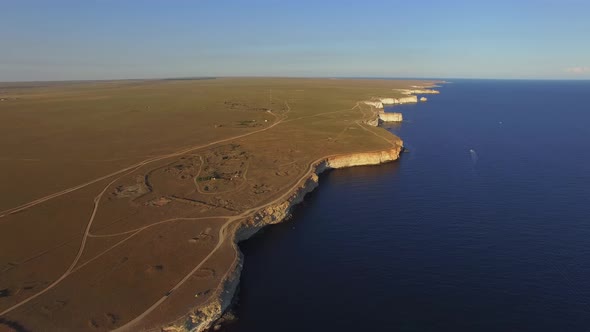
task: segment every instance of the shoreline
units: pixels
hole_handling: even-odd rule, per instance
[[[297,188],[293,191],[286,193],[287,198],[279,203],[270,204],[252,216],[234,225],[231,229],[233,233],[232,246],[236,252],[234,261],[219,286],[209,300],[207,304],[188,314],[171,326],[163,327],[162,331],[190,331],[203,332],[212,329],[216,323],[231,306],[236,295],[239,283],[244,260],[244,256],[239,247],[239,243],[250,238],[266,226],[281,223],[289,217],[293,208],[304,200],[306,195],[316,189],[319,185],[318,179],[320,174],[327,170],[359,166],[374,166],[397,160],[403,151],[403,145],[396,145],[389,149],[370,152],[364,152],[324,157],[312,162],[309,170],[298,182]]]
[[[379,126],[382,110],[362,103],[380,97],[407,98],[397,90],[421,82],[289,80],[262,79],[256,80],[235,79],[210,83],[184,82],[112,86],[117,95],[111,106],[126,107],[137,95],[152,96],[153,90],[161,93],[142,100],[139,109],[152,110],[146,121],[140,111],[115,112],[122,125],[114,127],[112,137],[97,136],[95,131],[81,131],[82,141],[98,139],[96,151],[88,152],[70,166],[84,166],[87,159],[109,154],[109,142],[117,142],[126,130],[127,121],[140,121],[138,136],[146,135],[139,148],[136,138],[120,142],[122,148],[139,152],[157,150],[157,154],[150,153],[128,159],[104,159],[113,163],[95,165],[78,173],[57,173],[49,159],[34,166],[40,171],[27,176],[27,181],[38,181],[38,192],[18,192],[0,213],[9,258],[14,261],[29,259],[27,253],[48,252],[27,264],[12,264],[2,280],[7,294],[2,300],[2,316],[36,329],[91,328],[102,330],[205,330],[228,308],[236,292],[243,260],[237,244],[267,225],[281,222],[304,197],[318,185],[317,176],[327,169],[380,164],[398,159],[404,142]],[[66,108],[102,96],[103,91],[93,87],[62,101],[62,88],[49,89],[42,98],[35,99],[37,90],[27,90],[21,103],[30,102],[33,111],[45,116],[43,101],[56,101],[52,109]],[[182,123],[165,142],[149,133],[165,124],[177,123],[180,118]],[[30,234],[30,241],[23,242],[9,236],[37,226],[39,218],[47,218],[47,222]],[[42,172],[53,175],[54,181],[66,184],[53,193]],[[97,103],[97,113],[111,114],[113,107]],[[34,311],[40,303],[53,310],[52,316]],[[64,195],[71,195],[82,204],[66,205]],[[50,246],[71,240],[74,245],[62,249]],[[31,288],[24,274],[38,273]],[[69,305],[52,308],[56,300],[66,299]],[[60,145],[66,137],[57,135],[50,143]],[[9,179],[8,185],[17,185],[22,176]],[[210,180],[208,189],[201,190],[199,182]],[[79,121],[72,120],[71,127],[82,130]],[[60,212],[73,216],[61,223]],[[276,98],[267,100],[266,90],[271,90]],[[173,114],[168,111],[172,104],[178,107]],[[93,301],[92,297],[117,301]],[[65,122],[73,117],[62,113]],[[92,281],[101,274],[100,284]],[[388,116],[399,109],[387,110]],[[55,236],[46,238],[47,230]],[[123,264],[125,268],[108,269]],[[50,228],[54,223],[62,228]]]
[[[390,133],[391,137],[385,138],[392,146],[388,149],[383,149],[375,151],[333,155],[320,158],[311,163],[307,172],[297,181],[296,188],[286,193],[278,199],[280,203],[271,202],[252,215],[228,228],[232,233],[231,244],[236,254],[233,262],[216,289],[205,304],[162,327],[162,331],[188,331],[203,332],[213,330],[217,322],[231,307],[236,297],[244,262],[244,256],[239,246],[240,242],[247,240],[256,234],[266,226],[281,223],[289,217],[293,208],[304,200],[305,196],[319,186],[319,175],[327,170],[359,166],[374,166],[398,160],[404,149],[402,139]],[[358,102],[371,106],[372,114],[370,118],[361,120],[364,124],[378,128],[383,122],[402,122],[402,113],[384,113],[383,105],[418,103],[419,99],[414,95],[398,98],[377,98],[378,104],[371,101]],[[382,116],[385,114],[391,114],[389,118]],[[430,88],[431,84],[423,87]]]
[[[217,288],[204,305],[161,328],[162,331],[179,332],[183,331],[200,332],[215,330],[219,328],[217,323],[232,306],[236,297],[244,261],[244,255],[240,249],[239,244],[255,235],[266,226],[281,223],[289,217],[293,208],[304,200],[305,196],[319,186],[319,175],[327,170],[359,166],[373,166],[398,160],[404,149],[403,140],[390,133],[391,137],[383,138],[391,143],[391,148],[368,152],[363,152],[335,155],[320,158],[311,163],[307,172],[297,182],[296,188],[284,194],[278,199],[263,207],[253,215],[231,226],[232,238],[231,244],[236,254],[234,260]],[[416,103],[420,101],[414,91],[426,91],[431,94],[439,94],[437,90],[413,90],[411,95],[400,98],[376,98],[377,102],[373,101],[362,101],[366,105],[370,106],[373,113],[371,118],[362,120],[364,124],[371,126],[378,127],[389,119],[396,122],[402,122],[402,113],[384,113],[383,105],[390,105],[410,103]],[[412,88],[428,89],[438,86],[433,84]],[[392,114],[389,118],[383,116],[383,114]],[[393,139],[397,138],[397,142]]]

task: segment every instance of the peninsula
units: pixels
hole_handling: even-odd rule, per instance
[[[202,331],[210,327],[229,306],[239,281],[242,259],[237,243],[249,237],[266,225],[281,222],[304,196],[318,185],[318,174],[327,169],[376,164],[397,160],[403,148],[403,141],[377,125],[382,121],[401,121],[402,114],[383,112],[383,105],[418,102],[417,94],[432,93],[435,82],[391,80],[247,78],[210,78],[204,79],[38,83],[0,83],[0,129],[8,139],[1,140],[0,173],[1,190],[0,211],[0,326],[9,330],[56,331],[71,330],[116,331]]]

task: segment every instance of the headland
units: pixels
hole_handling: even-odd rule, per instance
[[[204,331],[229,307],[238,283],[242,260],[237,244],[265,226],[282,221],[303,197],[317,186],[317,175],[326,169],[378,164],[396,160],[404,147],[401,139],[376,126],[390,114],[381,112],[384,105],[419,101],[403,89],[427,88],[436,82],[377,80],[227,78],[206,80],[98,82],[25,86],[0,85],[2,129],[18,143],[4,146],[6,153],[0,164],[4,186],[0,208],[0,267],[0,315],[5,326],[18,326],[33,330],[137,330]]]

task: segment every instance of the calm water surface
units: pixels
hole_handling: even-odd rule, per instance
[[[409,151],[397,162],[380,166],[352,168],[328,172],[320,177],[320,187],[297,208],[291,221],[270,228],[241,245],[246,257],[237,312],[240,320],[229,329],[233,332],[327,331],[590,331],[590,110],[589,106],[590,82],[458,80],[443,87],[440,95],[430,96],[427,103],[397,107],[408,121],[388,129],[403,138]]]

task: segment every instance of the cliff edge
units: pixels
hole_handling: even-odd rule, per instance
[[[293,191],[289,192],[285,199],[265,207],[250,217],[237,224],[233,230],[233,246],[238,254],[224,280],[221,287],[217,289],[209,302],[189,315],[187,320],[178,325],[166,327],[161,330],[170,332],[193,331],[200,332],[209,330],[230,306],[237,290],[243,264],[243,256],[238,246],[239,242],[246,240],[268,225],[280,223],[288,217],[295,206],[303,201],[304,197],[318,187],[319,175],[326,170],[357,166],[376,165],[397,160],[403,150],[403,142],[399,140],[389,149],[379,151],[356,153],[332,156],[318,160],[311,164],[308,173],[299,181],[299,185]]]

